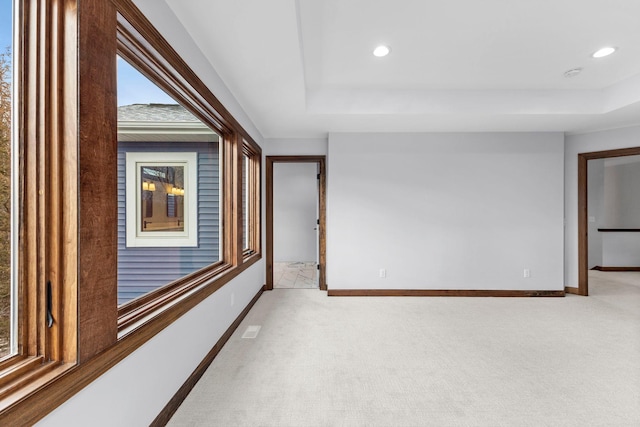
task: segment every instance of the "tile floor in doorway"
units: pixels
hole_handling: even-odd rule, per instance
[[[314,262],[274,262],[274,288],[292,288],[309,289],[318,288],[318,275],[317,264]]]

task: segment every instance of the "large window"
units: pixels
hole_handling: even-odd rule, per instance
[[[31,425],[260,259],[260,148],[129,0],[94,2],[74,0],[0,0],[0,43],[5,43],[6,17],[12,6],[19,7],[13,61],[7,53],[0,56],[0,65],[14,65],[14,72],[2,73],[1,108],[14,102],[13,113],[0,109],[1,177],[5,189],[0,199],[0,358],[0,425]],[[10,272],[12,254],[14,271]]]
[[[5,191],[0,192],[0,359],[12,353],[14,339],[12,312],[12,298],[15,294],[11,275],[12,253],[13,255],[11,219],[12,205],[11,197],[13,193],[12,164],[13,145],[12,130],[12,50],[12,44],[12,2],[8,0],[0,0],[0,185]]]
[[[118,56],[118,162],[117,166],[118,186],[118,304],[121,305],[220,261],[222,245],[220,224],[222,220],[221,199],[221,135],[209,127],[122,58]]]
[[[182,62],[163,50],[163,44],[148,43],[148,31],[143,33],[125,9],[119,9],[117,30],[118,52],[118,162],[117,169],[118,241],[117,262],[119,337],[124,336],[138,327],[139,323],[196,289],[212,292],[227,280],[260,257],[259,244],[254,244],[253,257],[243,257],[243,246],[240,242],[242,227],[238,213],[243,211],[241,196],[236,191],[246,180],[237,166],[245,146],[251,147],[252,158],[261,158],[260,149]],[[259,160],[252,162],[252,176],[259,174]],[[251,196],[259,199],[259,190],[254,189]],[[258,200],[249,200],[251,206],[260,205]],[[251,214],[253,222],[259,222],[259,218]]]

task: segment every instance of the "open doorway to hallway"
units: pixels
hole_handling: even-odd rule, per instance
[[[326,290],[325,271],[325,156],[266,156],[266,191],[267,199],[266,220],[267,290],[278,288],[306,288]]]
[[[575,293],[582,295],[589,295],[589,279],[605,279],[600,272],[640,272],[640,148],[624,149],[578,154],[579,208],[579,243],[579,287]]]
[[[319,198],[318,184],[319,178],[318,163],[275,163],[273,170],[273,253],[274,258],[273,275],[273,288],[319,288],[318,259],[319,253],[318,248]]]

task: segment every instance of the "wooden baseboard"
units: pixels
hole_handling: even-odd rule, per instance
[[[150,425],[154,427],[165,426],[176,411],[201,377],[245,317],[260,297],[264,290],[263,286],[227,330],[201,362]]]
[[[434,290],[422,289],[418,290],[374,289],[335,289],[333,290],[328,290],[328,296],[401,296],[424,297],[507,297],[562,297],[566,295],[564,290],[553,291],[543,290]]]
[[[565,287],[565,293],[568,294],[579,295],[583,296],[585,295],[581,292],[580,291],[578,287]]]
[[[636,272],[640,271],[640,267],[610,267],[596,266],[590,269],[593,270],[608,272]]]

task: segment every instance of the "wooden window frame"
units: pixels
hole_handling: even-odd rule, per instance
[[[257,255],[260,256],[261,252],[261,199],[260,195],[261,183],[261,168],[262,160],[260,147],[251,139],[243,139],[243,144],[241,160],[243,163],[245,155],[248,159],[248,182],[244,183],[247,193],[246,209],[248,210],[248,219],[247,224],[250,235],[248,237],[249,244],[247,248],[244,248],[244,234],[241,246],[243,249],[243,262]],[[241,222],[243,224],[245,212],[243,212]]]
[[[234,137],[233,127],[224,126],[224,118],[198,91],[183,75],[176,67],[188,67],[183,63],[175,65],[159,51],[166,48],[149,43],[142,34],[153,34],[155,30],[136,10],[120,6],[117,15],[117,27],[118,55],[191,112],[220,136],[220,165],[228,163],[227,157],[233,152],[232,141]],[[222,244],[221,259],[206,267],[141,296],[118,307],[118,331],[121,336],[171,302],[179,299],[193,290],[210,282],[233,266],[233,261],[225,248],[233,246],[230,234],[231,229],[224,226],[224,222],[232,213],[233,200],[225,197],[221,205],[221,213],[223,225],[220,231]],[[227,168],[222,166],[221,190],[224,195],[232,192],[232,180],[224,173]],[[155,34],[156,40],[159,35]]]
[[[125,60],[221,136],[220,162],[221,166],[222,204],[221,208],[222,222],[221,236],[222,246],[221,259],[213,264],[124,304],[118,310],[118,329],[120,336],[127,333],[163,307],[196,289],[213,283],[221,274],[245,262],[240,242],[242,228],[234,217],[234,212],[241,212],[241,186],[237,181],[241,178],[241,163],[239,169],[235,161],[240,152],[239,141],[252,141],[247,144],[256,155],[261,156],[260,147],[253,141],[214,96],[138,10],[126,1],[118,2],[117,26],[118,54]],[[259,254],[250,261],[255,262],[260,258]]]
[[[23,35],[14,55],[19,61],[20,104],[19,119],[21,130],[21,182],[22,206],[19,250],[21,271],[18,289],[21,297],[19,354],[0,363],[0,424],[31,426],[260,259],[260,148],[130,0],[91,2],[76,0],[24,0],[22,13]],[[117,308],[117,233],[114,226],[117,216],[117,162],[116,53],[121,55],[223,137],[221,144],[222,232],[223,248],[221,261]],[[251,207],[255,220],[252,239],[257,251],[247,257],[242,248],[242,200],[241,163],[244,146],[249,146],[256,161],[251,186],[256,199]],[[43,327],[45,302],[41,284],[52,281],[55,323],[49,331]]]
[[[0,408],[12,406],[52,376],[61,375],[75,365],[79,355],[78,336],[79,326],[77,313],[78,225],[75,220],[77,209],[77,192],[72,190],[78,186],[77,148],[78,128],[74,122],[65,119],[78,115],[78,105],[67,101],[76,97],[78,87],[69,81],[78,65],[74,58],[62,59],[75,30],[75,19],[66,13],[64,0],[18,2],[14,2],[18,38],[14,39],[14,101],[13,146],[18,156],[18,170],[12,175],[18,179],[18,194],[14,198],[18,220],[17,271],[13,273],[17,297],[17,353],[0,362]],[[52,301],[50,314],[53,320],[49,327],[45,321],[48,309],[47,298]]]

